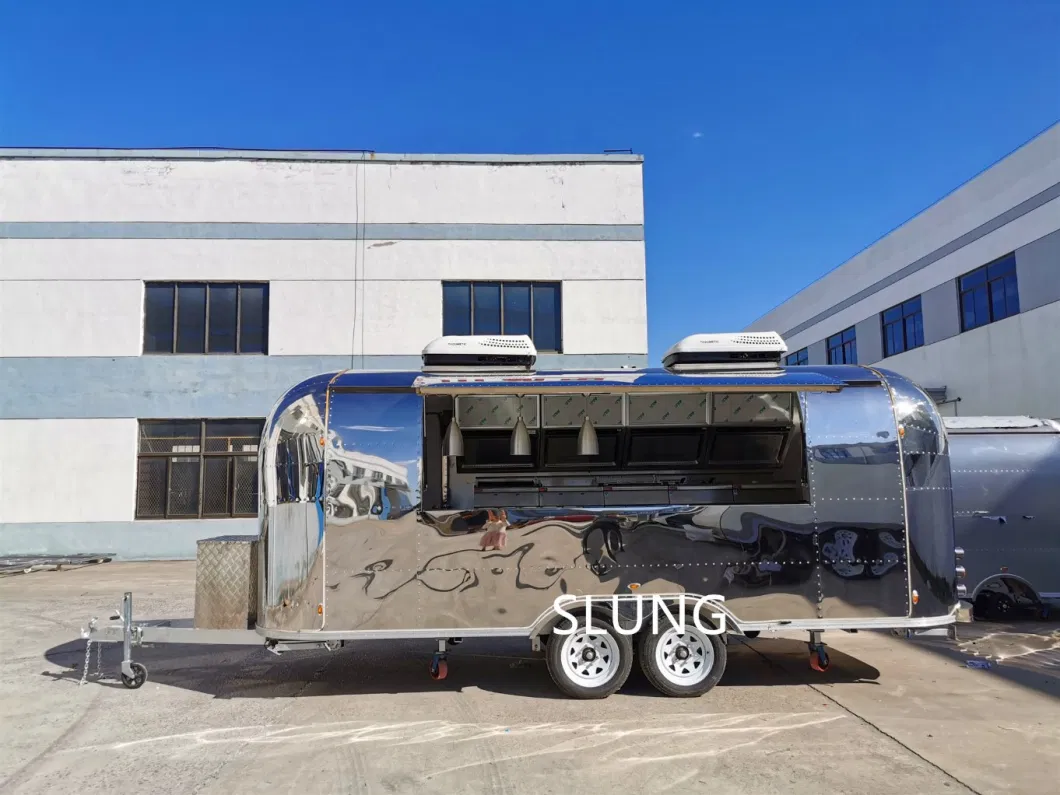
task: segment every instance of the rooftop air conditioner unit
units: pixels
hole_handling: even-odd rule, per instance
[[[526,335],[514,336],[501,335],[495,336],[477,335],[473,336],[444,336],[434,340],[422,350],[423,371],[431,373],[453,373],[484,372],[499,373],[516,372],[523,373],[532,371],[536,362],[537,351],[531,339]]]
[[[685,338],[670,348],[663,358],[663,366],[674,372],[692,372],[722,369],[760,370],[778,367],[788,348],[777,332],[752,332],[750,333],[696,334]]]

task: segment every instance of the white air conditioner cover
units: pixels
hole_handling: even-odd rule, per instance
[[[445,336],[435,339],[423,349],[423,355],[511,355],[536,357],[538,351],[528,335],[469,335],[467,336]]]
[[[671,347],[666,353],[664,358],[679,354],[766,351],[781,355],[787,352],[787,347],[782,337],[776,332],[745,332],[740,333],[698,334],[686,337]]]

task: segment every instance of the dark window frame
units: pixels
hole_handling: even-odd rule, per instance
[[[785,359],[785,366],[795,366],[808,365],[808,347],[804,347],[784,357]]]
[[[793,441],[792,426],[766,427],[754,424],[734,424],[723,426],[629,426],[597,430],[614,436],[614,457],[603,457],[604,445],[600,456],[568,464],[555,463],[549,459],[550,438],[576,436],[577,430],[564,428],[529,429],[531,444],[531,455],[517,459],[507,456],[488,462],[478,462],[468,453],[476,448],[480,439],[490,438],[503,449],[510,438],[510,431],[470,429],[464,433],[465,455],[456,461],[457,471],[463,474],[489,475],[495,472],[515,473],[526,472],[554,474],[571,472],[612,470],[618,472],[635,471],[639,472],[662,471],[718,472],[773,471],[781,468]],[[783,437],[776,457],[768,461],[712,461],[711,456],[717,436],[733,437],[742,434],[750,434]],[[673,459],[653,461],[636,461],[633,452],[635,441],[649,436],[684,436],[696,438],[697,451],[694,460]],[[805,446],[805,429],[797,432]]]
[[[892,356],[921,347],[925,344],[923,322],[922,296],[918,295],[880,312],[881,329],[884,358]],[[910,322],[912,326],[912,332],[910,335]]]
[[[781,467],[791,442],[792,429],[783,427],[773,428],[757,427],[752,426],[731,426],[715,428],[710,436],[709,445],[704,454],[707,465],[725,469],[777,469]],[[778,440],[775,453],[770,458],[752,459],[727,459],[721,456],[718,450],[721,440],[746,438],[752,435],[759,438]]]
[[[1015,253],[1012,252],[959,276],[956,281],[961,333],[968,331],[1020,314],[1017,271]],[[994,289],[999,286],[1005,289],[1004,312],[1000,314],[996,311]],[[979,316],[976,303],[978,297],[985,306],[978,307],[984,314],[984,318]],[[969,310],[972,317],[969,323]]]
[[[265,424],[265,418],[243,417],[239,418],[142,418],[138,420],[136,481],[134,519],[145,521],[193,521],[219,519],[254,518],[258,516],[257,498],[252,512],[236,512],[236,497],[238,480],[235,476],[236,459],[253,458],[254,483],[253,494],[260,495],[260,471],[261,433],[256,437],[257,450],[252,453],[245,451],[211,451],[207,449],[207,439],[215,440],[222,437],[207,437],[207,425],[212,422],[237,422],[258,423],[262,432]],[[144,424],[161,422],[170,423],[195,423],[199,425],[198,452],[153,451],[142,451]],[[172,491],[172,465],[175,458],[198,458],[198,478],[197,510],[194,515],[183,513],[170,513],[170,499]],[[140,487],[141,460],[165,460],[165,489],[162,515],[141,512]],[[210,459],[228,459],[228,478],[227,499],[228,511],[224,513],[206,512],[206,461]]]
[[[143,317],[144,333],[142,343],[143,355],[268,355],[269,337],[270,281],[146,281],[144,285],[144,300]],[[203,324],[203,352],[178,352],[179,338],[179,291],[181,287],[199,287],[205,287],[205,312]],[[235,351],[210,351],[210,322],[211,288],[236,287]],[[172,333],[169,350],[148,350],[147,328],[150,324],[148,317],[149,308],[147,294],[151,287],[158,288],[170,288],[172,292]],[[261,350],[243,352],[243,290],[250,287],[263,288],[262,322],[261,335],[262,341]]]
[[[826,342],[827,350],[828,364],[857,364],[857,353],[856,326],[851,326],[827,338]]]
[[[529,335],[539,352],[554,353],[563,353],[563,334],[562,311],[563,294],[562,281],[506,280],[447,280],[443,283],[443,329],[445,324],[445,315],[446,309],[444,296],[445,286],[468,287],[468,325],[472,335],[478,333],[505,334],[505,288],[510,287],[529,288]],[[555,314],[556,334],[556,347],[539,347],[535,335],[535,301],[538,287],[555,288],[556,298]],[[500,332],[475,332],[475,287],[492,288],[499,288]]]

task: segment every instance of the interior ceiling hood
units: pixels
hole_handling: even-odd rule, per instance
[[[663,357],[663,366],[674,372],[698,372],[717,369],[740,369],[759,370],[780,366],[783,355],[787,352],[787,345],[777,332],[745,332],[741,333],[697,334],[686,337],[671,347]]]

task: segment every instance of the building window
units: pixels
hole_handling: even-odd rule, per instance
[[[144,353],[183,354],[267,354],[269,285],[265,283],[198,283],[148,282],[145,287],[144,332]]]
[[[970,330],[1019,313],[1019,304],[1015,255],[1009,255],[960,277],[958,281],[960,298],[962,331]]]
[[[791,366],[804,365],[808,364],[808,348],[803,348],[786,356],[785,364]]]
[[[885,358],[905,351],[920,347],[924,344],[923,320],[920,295],[881,313],[881,318]]]
[[[561,284],[556,282],[444,282],[443,287],[443,335],[492,334],[529,335],[538,351],[560,352],[562,348],[561,319]]]
[[[229,420],[148,420],[140,421],[135,516],[139,519],[187,519],[249,517],[258,515],[258,476],[257,457],[264,421],[257,419],[233,419]]]
[[[857,357],[855,328],[851,327],[827,339],[828,359],[828,364],[857,364]]]

